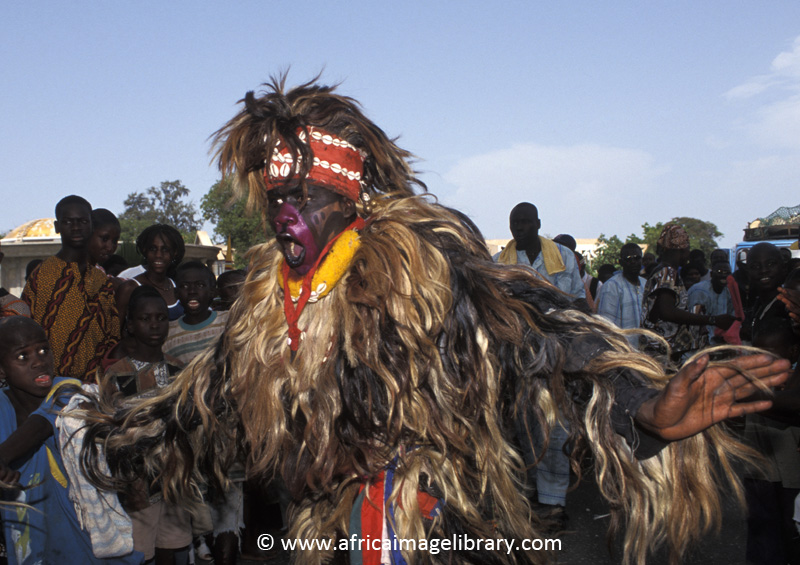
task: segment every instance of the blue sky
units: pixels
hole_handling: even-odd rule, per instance
[[[52,216],[55,202],[68,193],[82,194],[96,206],[121,212],[127,194],[179,178],[189,189],[196,204],[219,176],[209,159],[208,137],[237,111],[236,101],[278,72],[290,68],[289,83],[299,83],[322,71],[324,82],[343,82],[340,91],[360,100],[371,118],[421,159],[416,165],[430,190],[445,203],[468,212],[488,238],[508,237],[507,213],[520,200],[538,204],[545,234],[570,233],[577,237],[640,232],[640,225],[688,215],[715,222],[725,235],[721,244],[734,245],[747,222],[800,199],[800,2],[677,1],[673,2],[378,2],[4,2],[0,8],[1,131],[0,140],[1,232],[32,219]]]

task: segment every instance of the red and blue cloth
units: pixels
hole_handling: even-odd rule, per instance
[[[375,480],[362,485],[352,511],[350,521],[350,529],[352,544],[350,548],[350,565],[406,565],[406,561],[401,553],[394,527],[395,519],[394,504],[400,504],[399,500],[392,504],[387,504],[393,490],[396,464],[394,461],[386,470],[379,473]],[[425,492],[417,491],[417,500],[423,516],[431,521],[442,512],[443,501]],[[384,550],[385,545],[389,548]]]

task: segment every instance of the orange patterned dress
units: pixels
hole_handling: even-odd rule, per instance
[[[120,339],[120,321],[116,306],[113,287],[110,279],[94,266],[87,266],[85,274],[81,275],[77,263],[67,263],[55,255],[45,260],[31,275],[24,289],[22,298],[30,306],[32,318],[42,326],[47,334],[54,354],[56,375],[86,380],[88,375],[98,366],[103,357]]]

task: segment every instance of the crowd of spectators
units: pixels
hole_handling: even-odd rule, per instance
[[[5,380],[6,422],[0,431],[0,480],[19,481],[21,476],[56,479],[65,489],[71,478],[60,470],[54,418],[42,408],[68,402],[81,385],[94,385],[99,398],[125,397],[131,401],[145,401],[155,391],[170,384],[185,366],[211,349],[225,330],[229,310],[245,280],[245,271],[230,271],[216,277],[206,264],[184,260],[183,236],[172,226],[157,224],[144,229],[135,244],[144,261],[131,269],[115,252],[121,229],[116,216],[73,194],[57,203],[55,226],[63,244],[57,255],[29,264],[25,287],[20,299],[0,288],[2,318],[18,318],[0,324],[0,373]],[[690,249],[688,234],[676,223],[665,226],[655,249],[644,250],[637,243],[622,246],[617,264],[598,265],[593,277],[572,236],[564,233],[550,240],[539,235],[541,222],[535,205],[521,202],[510,213],[511,243],[493,258],[499,263],[525,265],[574,300],[577,308],[596,314],[624,331],[631,348],[642,350],[664,363],[679,363],[718,345],[755,346],[796,363],[799,354],[800,273],[792,259],[768,242],[755,245],[732,273],[727,250],[714,250],[707,267],[704,252]],[[118,495],[129,520],[133,543],[107,558],[125,562],[188,563],[192,556],[230,565],[238,560],[248,494],[243,485],[245,462],[238,462],[226,491],[206,493],[207,503],[191,507],[159,498],[158,488],[141,481]],[[798,562],[800,555],[795,518],[800,485],[796,391],[797,374],[776,395],[775,407],[769,413],[747,417],[740,434],[769,460],[761,473],[750,473],[745,482],[749,507],[747,557],[750,563]],[[534,510],[562,530],[568,524],[564,508],[570,480],[567,424],[555,424],[546,438],[530,427],[531,414],[517,414],[517,444],[528,467],[527,494]],[[72,538],[91,563],[93,543],[78,524],[74,507],[56,496],[35,501],[22,489],[16,498],[52,518],[44,525],[36,513],[21,513],[14,507],[0,507],[8,560],[13,563],[49,562],[65,547],[54,548],[54,522]],[[25,375],[33,375],[34,385],[24,384]]]
[[[583,274],[585,260],[576,250],[576,239],[563,233],[550,240],[537,234],[541,224],[536,206],[522,202],[510,212],[510,228],[513,239],[495,260],[526,265],[587,308],[627,332],[629,344],[666,363],[678,365],[716,346],[755,346],[796,364],[800,353],[800,321],[791,315],[800,291],[800,260],[769,242],[760,242],[736,259],[736,272],[732,273],[728,249],[715,249],[710,255],[710,269],[703,250],[691,249],[688,235],[681,225],[671,223],[664,226],[655,249],[644,253],[640,244],[623,244],[616,264],[597,265],[597,277]],[[768,459],[759,472],[750,471],[744,480],[749,512],[747,522],[747,563],[800,563],[800,537],[797,530],[800,519],[800,419],[798,413],[800,378],[796,371],[785,386],[775,392],[774,408],[765,414],[748,415],[739,430],[746,442]],[[559,507],[556,512],[563,516],[567,488],[559,489],[560,497],[553,498],[547,483],[542,483],[541,475],[550,476],[554,468],[550,449],[541,458],[525,457],[534,470],[529,473],[528,490],[538,495],[533,508],[550,505]],[[537,443],[535,433],[533,443],[518,433],[521,452],[526,455]],[[567,438],[551,436],[558,456]]]

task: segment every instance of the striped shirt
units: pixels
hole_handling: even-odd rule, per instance
[[[213,346],[218,336],[224,331],[229,311],[212,311],[207,319],[197,324],[192,325],[184,323],[184,316],[171,322],[169,326],[169,335],[163,347],[164,353],[176,358],[187,364],[208,347]]]
[[[639,286],[634,285],[624,277],[622,273],[618,273],[604,283],[598,292],[597,303],[597,313],[601,315],[623,329],[640,328],[644,287],[647,281],[642,277],[638,277]]]

